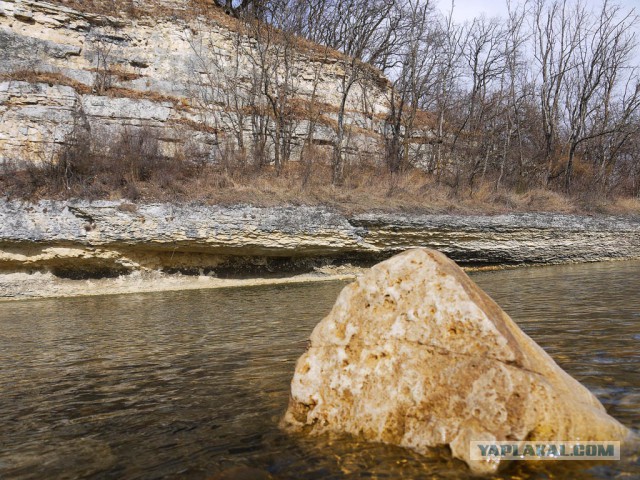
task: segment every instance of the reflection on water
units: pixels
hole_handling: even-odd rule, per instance
[[[465,478],[466,466],[436,449],[428,459],[402,449],[341,438],[292,438],[278,431],[277,424],[286,407],[293,368],[314,325],[328,312],[343,283],[316,284],[14,302],[0,303],[0,478],[208,478],[235,466],[249,466],[270,472],[275,478]],[[607,410],[631,428],[640,429],[640,262],[627,262],[478,273],[472,276],[566,370],[600,397]],[[513,463],[502,478],[640,478],[637,457],[602,465],[577,465],[573,462]]]

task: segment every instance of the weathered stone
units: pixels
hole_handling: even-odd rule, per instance
[[[0,0],[0,39],[0,147],[0,161],[17,159],[37,161],[42,157],[46,159],[75,124],[69,113],[79,112],[93,132],[120,133],[124,126],[162,129],[160,147],[165,154],[172,155],[176,145],[194,138],[201,144],[216,145],[221,137],[232,140],[238,134],[233,127],[238,120],[224,103],[226,95],[209,84],[208,77],[224,85],[225,66],[239,50],[251,53],[257,42],[244,34],[235,20],[221,13],[221,18],[194,18],[190,21],[159,12],[164,9],[189,10],[193,8],[188,0],[166,1],[136,0],[137,15],[114,11],[112,18],[66,7],[60,3],[25,0]],[[292,65],[296,101],[302,105],[313,97],[323,99],[323,120],[315,129],[314,140],[318,145],[330,145],[335,135],[332,128],[341,99],[338,87],[345,68],[336,59],[337,52],[328,52],[329,58],[301,47]],[[377,151],[384,120],[388,112],[388,83],[384,77],[374,75],[370,85],[355,85],[347,101],[346,121],[358,127],[352,145],[363,155]],[[237,78],[240,92],[252,91],[254,78],[251,54],[241,59]],[[113,89],[98,97],[93,87],[97,77],[98,57],[109,52],[103,60],[114,74],[106,74]],[[292,158],[296,158],[308,134],[309,124],[301,119],[292,136]],[[248,121],[242,133],[247,146],[253,137]],[[26,103],[37,105],[37,109],[24,109]],[[70,101],[69,90],[75,93]]]
[[[283,421],[284,428],[320,433],[329,431],[353,434],[367,439],[408,447],[420,452],[437,445],[449,445],[454,457],[465,460],[475,473],[490,473],[498,468],[498,461],[470,461],[470,441],[565,440],[623,440],[630,435],[628,429],[608,415],[596,397],[566,373],[532,340],[451,260],[435,250],[413,249],[379,264],[343,290],[329,315],[315,327],[308,350],[298,361],[292,382],[290,404]]]
[[[418,215],[370,213],[355,216],[349,220],[351,224],[366,231],[366,240],[370,246],[392,252],[400,252],[413,247],[422,246],[438,250],[456,261],[477,265],[503,265],[544,264],[599,261],[620,258],[640,257],[640,217],[591,216],[544,213],[523,213],[495,215]]]
[[[394,216],[375,214],[351,217],[320,207],[273,207],[142,204],[135,205],[111,201],[42,201],[35,203],[0,200],[0,269],[5,272],[43,270],[76,263],[82,257],[84,269],[111,267],[113,271],[221,269],[225,266],[262,265],[269,272],[278,263],[278,270],[307,268],[313,265],[348,263],[367,266],[400,251],[419,246],[439,249],[454,259],[471,265],[540,264],[593,261],[640,257],[640,220],[627,217],[587,217],[545,214],[518,214],[495,216],[460,216],[448,215]],[[293,259],[286,264],[280,260]]]

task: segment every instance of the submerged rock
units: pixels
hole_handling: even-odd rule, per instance
[[[290,403],[282,423],[284,428],[319,433],[329,431],[353,434],[367,439],[408,447],[420,452],[437,445],[448,445],[454,457],[464,460],[475,473],[489,473],[498,469],[498,461],[471,461],[470,441],[565,440],[622,440],[629,435],[628,429],[608,415],[596,397],[559,367],[544,350],[519,329],[509,316],[454,263],[441,253],[427,249],[413,249],[380,263],[342,291],[329,315],[317,325],[311,336],[310,347],[298,361],[292,382]]]

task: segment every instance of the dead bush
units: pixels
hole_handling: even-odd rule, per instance
[[[228,145],[223,147],[201,143],[194,140],[174,143],[170,157],[164,154],[156,130],[128,127],[116,133],[78,128],[68,135],[53,156],[40,155],[38,162],[6,162],[0,169],[0,192],[9,197],[34,200],[45,198],[125,199],[130,201],[191,202],[228,205],[241,203],[266,206],[288,205],[323,205],[351,213],[374,211],[417,213],[498,213],[510,211],[553,211],[560,212],[599,211],[615,213],[638,213],[638,201],[619,199],[606,204],[589,203],[588,199],[568,196],[549,189],[537,189],[518,193],[508,188],[495,189],[495,178],[476,182],[473,192],[448,186],[431,173],[414,167],[392,174],[383,162],[369,161],[363,158],[346,164],[344,182],[340,187],[332,184],[331,157],[321,148],[310,148],[303,152],[303,161],[286,163],[278,173],[272,164],[258,166],[247,153]],[[121,210],[133,213],[133,203],[124,203]]]

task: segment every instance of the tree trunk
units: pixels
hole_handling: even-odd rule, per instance
[[[577,144],[573,141],[570,147],[568,159],[565,171],[564,186],[566,193],[569,193],[570,191],[572,179],[572,173],[574,160]]]

